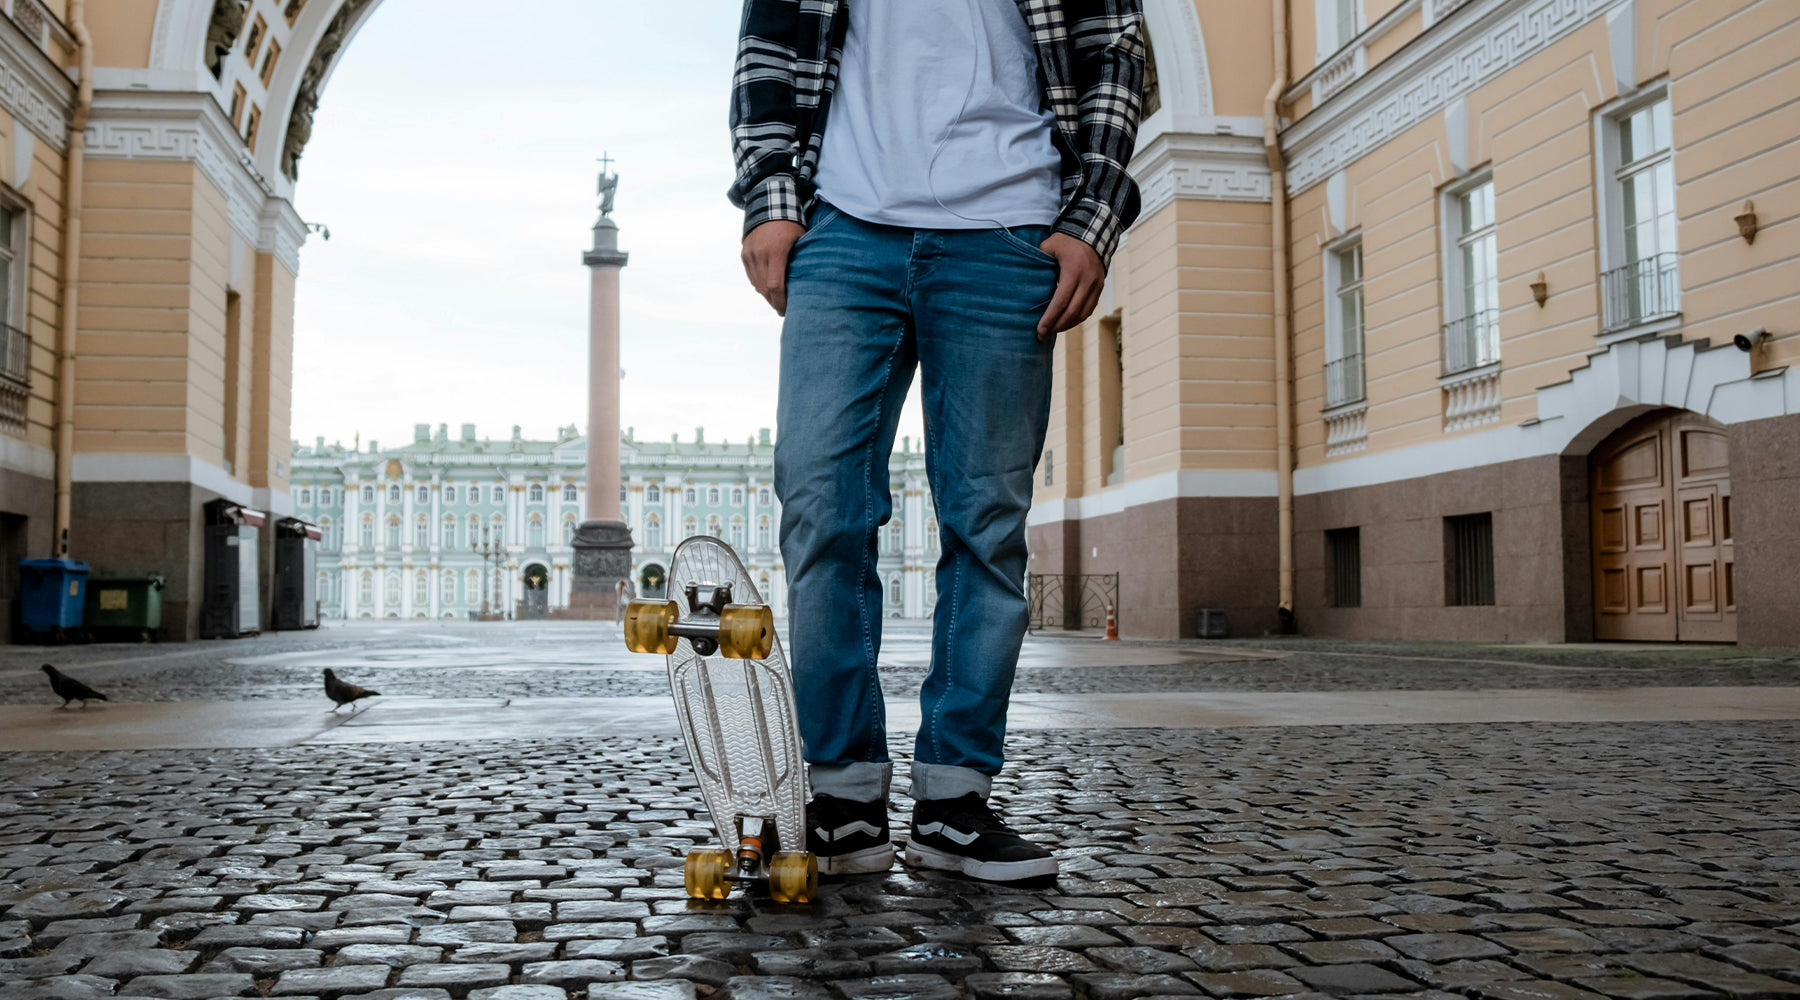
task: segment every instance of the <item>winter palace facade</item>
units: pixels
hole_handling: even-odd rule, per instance
[[[525,440],[516,426],[510,439],[479,439],[471,423],[451,438],[448,426],[419,424],[411,443],[398,447],[293,444],[295,515],[322,528],[318,594],[327,618],[461,618],[482,610],[514,616],[553,612],[568,605],[573,552],[569,542],[586,500],[585,442],[573,426],[561,428],[555,440]],[[773,443],[768,429],[744,441],[709,441],[699,428],[691,441],[639,442],[629,430],[622,441],[622,516],[633,532],[633,577],[638,594],[661,595],[672,549],[685,537],[706,532],[731,542],[779,616],[785,613],[786,584],[778,540],[780,506],[772,488]],[[887,617],[928,618],[936,596],[926,582],[937,555],[937,527],[921,453],[907,439],[889,461],[896,516],[881,532],[879,565]]]

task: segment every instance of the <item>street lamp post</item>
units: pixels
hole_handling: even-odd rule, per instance
[[[482,561],[482,595],[481,614],[484,616],[490,613],[490,590],[488,570],[488,564],[491,559],[495,563],[494,582],[497,588],[501,568],[500,562],[504,555],[504,549],[497,538],[491,537],[490,526],[482,525],[480,546],[478,547],[472,535],[470,542],[471,553],[480,556]],[[495,594],[493,608],[498,609],[498,598]]]

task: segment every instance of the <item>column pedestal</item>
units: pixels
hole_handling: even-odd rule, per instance
[[[588,521],[577,527],[573,540],[574,557],[568,617],[590,620],[617,620],[623,612],[617,598],[619,582],[626,582],[629,594],[636,594],[631,581],[631,552],[633,543],[629,526],[618,521]]]

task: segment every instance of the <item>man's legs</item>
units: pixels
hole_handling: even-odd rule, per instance
[[[917,356],[904,299],[913,231],[865,224],[823,206],[795,250],[788,277],[788,309],[782,340],[774,485],[782,503],[781,544],[788,579],[790,639],[798,713],[814,794],[856,802],[885,802],[890,771],[883,703],[876,658],[880,638],[882,589],[876,570],[876,531],[890,514],[888,459]]]
[[[1037,340],[1035,328],[1054,292],[1058,273],[1055,261],[1035,248],[1048,234],[1041,226],[1010,231],[982,230],[938,233],[943,259],[920,278],[912,296],[920,356],[928,470],[942,534],[931,668],[921,694],[923,721],[917,738],[912,790],[915,800],[954,799],[973,792],[984,800],[1002,764],[1007,707],[1028,614],[1023,582],[1027,559],[1025,524],[1032,497],[1032,476],[1043,447],[1051,392],[1053,343]]]

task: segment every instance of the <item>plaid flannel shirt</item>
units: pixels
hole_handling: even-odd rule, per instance
[[[1140,213],[1139,192],[1127,169],[1140,123],[1145,47],[1140,0],[1015,0],[1034,39],[1046,102],[1056,119],[1056,144],[1063,157],[1063,203],[1054,229],[1084,240],[1109,262],[1124,232]],[[813,183],[848,22],[847,3],[873,0],[746,0],[733,88],[731,127],[737,175],[729,197],[745,214],[745,233],[766,222],[788,220],[804,224],[817,195]]]

